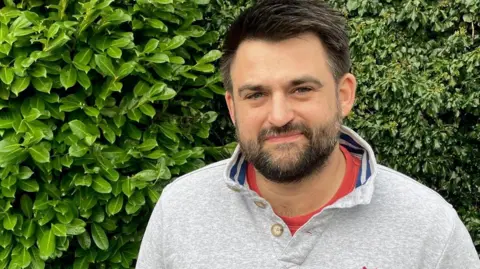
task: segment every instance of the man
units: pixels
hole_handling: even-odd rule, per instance
[[[343,17],[323,3],[315,0],[264,0],[244,12],[232,25],[225,40],[222,64],[228,109],[236,128],[239,146],[230,159],[210,165],[179,178],[165,188],[149,222],[140,251],[137,268],[326,268],[332,269],[393,268],[469,268],[480,268],[480,262],[469,234],[453,208],[438,194],[404,175],[376,163],[375,156],[369,144],[353,131],[342,125],[342,119],[348,115],[354,103],[357,79],[349,73],[350,65],[347,36]]]

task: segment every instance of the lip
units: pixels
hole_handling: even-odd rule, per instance
[[[301,137],[302,135],[303,137],[302,133],[292,133],[290,134],[285,134],[277,136],[270,136],[266,138],[266,141],[270,143],[286,143],[295,141]]]

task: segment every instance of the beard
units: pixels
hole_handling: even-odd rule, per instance
[[[239,131],[240,126],[237,126],[236,133],[240,148],[246,159],[250,163],[267,179],[276,183],[292,183],[299,182],[305,179],[319,171],[324,167],[338,142],[342,120],[341,115],[337,112],[333,119],[326,123],[309,129],[304,123],[289,123],[283,126],[261,130],[256,140],[242,140]],[[307,139],[307,143],[296,142],[271,145],[268,150],[265,145],[268,136],[287,134],[293,132],[300,132]]]

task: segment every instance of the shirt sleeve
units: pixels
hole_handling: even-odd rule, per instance
[[[155,206],[155,207],[152,213],[142,240],[138,257],[135,269],[165,269],[164,257],[163,252],[163,244],[164,246],[163,237],[163,215],[162,211],[161,197]]]
[[[480,269],[480,260],[472,240],[465,226],[455,212],[453,228],[448,241],[443,250],[443,252],[437,264],[436,269],[446,269],[450,268],[463,269]]]

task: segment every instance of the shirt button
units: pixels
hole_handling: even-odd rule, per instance
[[[272,224],[271,231],[272,235],[274,235],[276,237],[280,237],[283,233],[284,229],[282,225],[280,224],[274,224],[273,226]]]
[[[261,201],[254,201],[255,205],[258,206],[258,207],[263,209],[267,207],[265,206],[267,206],[265,202]]]

